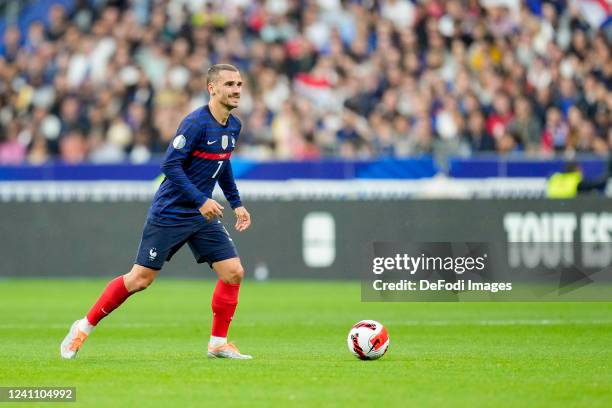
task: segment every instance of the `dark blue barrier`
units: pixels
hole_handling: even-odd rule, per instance
[[[236,179],[251,180],[327,179],[332,180],[361,179],[416,179],[433,177],[439,170],[431,157],[396,160],[389,159],[365,161],[330,160],[314,161],[285,161],[259,162],[235,158],[231,161]],[[28,165],[16,166],[0,166],[0,181],[51,180],[152,180],[161,173],[159,161],[141,165],[125,164],[99,165],[91,164],[71,165],[58,163],[39,166]],[[496,157],[484,158],[450,158],[449,163],[449,176],[457,178],[520,177],[549,177],[552,173],[562,170],[564,166],[564,160],[502,159]],[[579,161],[587,179],[595,179],[603,175],[606,168],[606,160],[589,158]]]
[[[428,178],[433,176],[439,171],[431,157],[400,160],[354,161],[333,160],[292,162],[288,161],[278,162],[257,162],[246,160],[232,159],[233,170],[236,178],[250,180],[326,179],[334,179],[338,180],[359,178],[388,179],[409,179]],[[16,166],[0,166],[0,181],[51,180],[152,180],[161,173],[159,161],[142,165],[125,164],[99,165],[90,164],[72,165],[58,163],[39,166],[28,165]]]
[[[142,165],[122,164],[105,165],[83,164],[77,165],[59,164],[60,163],[37,166],[32,165],[12,166],[0,166],[0,181],[20,181],[37,180],[41,181],[52,180],[76,180],[80,181],[87,180],[152,180],[160,174],[160,167],[159,163]]]
[[[432,177],[438,173],[438,169],[432,158],[421,158],[417,159],[390,160],[392,159],[367,162],[355,162],[355,177],[369,179],[415,179]]]
[[[266,180],[309,179],[345,179],[354,177],[353,164],[341,161],[321,162],[260,162],[242,161],[232,159],[232,165],[235,177],[239,179]]]

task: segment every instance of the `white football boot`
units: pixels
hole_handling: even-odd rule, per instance
[[[80,320],[76,320],[72,325],[68,333],[62,342],[60,346],[60,353],[62,358],[67,359],[74,359],[77,353],[88,336],[88,334],[78,329],[78,324]]]
[[[219,358],[240,359],[245,360],[252,359],[252,355],[241,354],[234,344],[230,343],[226,343],[217,347],[208,346],[208,358]]]

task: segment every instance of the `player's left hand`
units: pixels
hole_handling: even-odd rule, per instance
[[[241,232],[247,229],[251,224],[251,218],[249,213],[245,207],[238,207],[234,209],[236,216],[237,220],[236,221],[235,227],[237,231]]]

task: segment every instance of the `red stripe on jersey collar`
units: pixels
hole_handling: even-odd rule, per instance
[[[206,159],[215,160],[223,160],[228,159],[230,158],[232,153],[231,152],[223,153],[209,153],[198,151],[193,151],[193,156]]]

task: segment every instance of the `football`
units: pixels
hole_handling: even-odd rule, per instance
[[[353,325],[349,332],[347,341],[350,352],[358,358],[362,360],[374,360],[383,356],[387,351],[389,344],[389,336],[386,328],[379,322],[372,320],[362,320]]]

